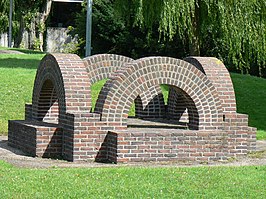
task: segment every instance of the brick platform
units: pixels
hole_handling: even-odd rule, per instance
[[[9,121],[8,144],[20,149],[32,156],[62,158],[71,161],[86,161],[117,162],[142,161],[163,161],[182,160],[203,161],[224,160],[231,157],[244,156],[256,148],[256,129],[248,126],[248,119],[247,115],[236,113],[236,106],[233,86],[228,72],[222,62],[215,58],[191,57],[182,60],[166,57],[150,57],[134,60],[123,56],[108,54],[95,55],[82,60],[77,55],[67,54],[47,54],[40,63],[36,76],[33,91],[32,104],[26,104],[25,111],[25,121]],[[91,112],[91,85],[99,80],[109,78],[99,95],[94,112]],[[161,83],[169,86],[168,105],[165,105],[160,87]],[[128,118],[128,112],[133,102],[135,103],[136,118]]]

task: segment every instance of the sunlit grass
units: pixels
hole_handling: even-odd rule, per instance
[[[156,168],[126,167],[104,168],[73,168],[31,169],[15,168],[4,162],[0,161],[0,192],[1,198],[97,198],[192,198],[264,198],[266,194],[266,177],[266,166],[232,167],[205,167],[183,168]]]

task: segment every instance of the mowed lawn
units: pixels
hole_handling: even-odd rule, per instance
[[[24,119],[25,103],[30,103],[31,101],[33,85],[36,71],[40,61],[44,55],[38,52],[23,50],[28,54],[0,54],[0,134],[7,135],[7,120],[15,120]],[[244,113],[249,114],[249,125],[258,128],[257,139],[266,139],[266,79],[244,75],[236,74],[232,73],[231,75],[234,85],[236,94],[238,111],[240,113]],[[93,85],[92,88],[93,104],[95,104],[97,96],[102,86],[105,82],[105,79]],[[164,94],[167,95],[167,90],[163,87]]]
[[[173,168],[164,168],[124,167],[102,168],[61,168],[39,169],[34,169],[16,168],[0,160],[0,194],[1,198],[79,198],[90,198],[97,199],[110,198],[114,199],[121,198],[153,198],[157,199],[168,198],[222,198],[265,198],[266,192],[266,166],[227,167],[211,167]]]

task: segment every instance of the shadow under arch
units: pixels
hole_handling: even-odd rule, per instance
[[[197,108],[194,101],[193,100],[186,92],[181,89],[174,86],[170,86],[169,91],[168,103],[167,108],[167,113],[166,117],[173,119],[184,125],[188,126],[189,129],[198,130],[199,128],[199,116]]]
[[[45,122],[58,124],[59,113],[59,109],[58,98],[56,90],[54,85],[52,81],[48,79],[48,80],[45,81],[40,92],[40,95],[38,103],[38,114],[37,112],[38,121],[42,121]]]

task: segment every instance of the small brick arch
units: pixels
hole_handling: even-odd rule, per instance
[[[92,84],[101,80],[109,78],[112,73],[120,69],[124,64],[132,62],[134,60],[128,57],[120,55],[112,54],[99,54],[87,57],[83,60],[90,79],[91,84]]]
[[[141,92],[134,101],[135,103],[135,117],[140,118],[155,118],[162,117],[165,115],[165,111],[164,98],[162,92],[162,91],[159,85],[155,85],[157,86],[150,87],[146,92]]]
[[[35,80],[34,88],[33,90],[32,107],[33,113],[32,111],[33,119],[38,120],[39,108],[39,103],[42,98],[43,88],[45,87],[45,83],[50,82],[50,87],[52,86],[52,90],[50,89],[50,93],[45,93],[50,97],[53,90],[57,94],[59,107],[59,115],[64,119],[66,113],[71,113],[86,112],[91,109],[90,83],[87,72],[82,60],[76,55],[72,54],[47,54],[43,59],[38,68]]]
[[[182,90],[193,99],[199,116],[199,129],[217,128],[221,125],[222,119],[222,111],[221,104],[216,91],[213,85],[203,73],[195,67],[187,62],[173,58],[163,57],[150,57],[137,60],[129,64],[120,71],[110,78],[106,85],[100,94],[100,100],[96,105],[96,110],[103,115],[101,115],[102,120],[108,122],[119,122],[125,124],[130,106],[141,91],[146,91],[150,87],[162,84],[166,84],[177,87]]]
[[[170,118],[175,119],[181,123],[183,123],[192,129],[196,129],[199,125],[199,117],[197,109],[193,100],[189,95],[182,90],[172,86],[170,86],[169,91],[168,101],[167,112],[167,116]]]
[[[218,59],[214,57],[188,57],[184,59],[184,60],[192,64],[204,73],[212,83],[216,89],[220,98],[222,106],[224,113],[235,113],[236,111],[236,103],[234,90],[231,78],[229,73],[227,69],[223,63]]]
[[[50,122],[51,123],[57,123],[58,125],[59,112],[59,108],[58,97],[55,88],[52,81],[50,80],[46,80],[43,85],[39,95],[38,105],[37,118],[38,121]]]

